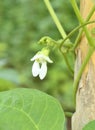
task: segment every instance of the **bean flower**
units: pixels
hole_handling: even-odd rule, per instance
[[[53,61],[49,58],[49,56],[48,56],[48,50],[43,49],[43,50],[37,53],[31,60],[31,61],[34,61],[33,66],[32,66],[32,73],[34,77],[40,76],[39,77],[41,80],[44,79],[47,73],[47,61],[48,63],[53,63]],[[44,51],[43,51],[44,50]]]

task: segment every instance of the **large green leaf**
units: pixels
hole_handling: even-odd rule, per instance
[[[90,122],[82,129],[85,130],[95,130],[95,120],[94,120]]]
[[[64,130],[64,114],[62,109],[58,101],[52,97],[44,93],[34,89],[30,89],[18,88],[20,89],[16,89],[3,92],[0,93],[0,130]]]

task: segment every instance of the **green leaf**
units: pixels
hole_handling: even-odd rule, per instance
[[[94,120],[90,122],[82,129],[85,130],[95,130],[95,120]]]
[[[12,90],[8,91],[2,92],[0,94],[0,130],[64,130],[64,114],[62,109],[58,101],[52,97],[44,93],[34,89],[28,89],[21,88]]]

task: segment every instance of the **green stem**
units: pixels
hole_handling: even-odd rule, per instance
[[[75,41],[73,48],[74,51],[77,46],[83,32],[83,29],[81,29]],[[88,22],[91,17],[93,14],[95,10],[95,5],[94,5],[87,17],[85,21],[86,22]]]
[[[50,13],[52,18],[58,29],[63,39],[67,37],[67,35],[63,28],[61,24],[54,11],[49,1],[50,0],[44,0],[45,3]]]
[[[74,87],[74,99],[76,99],[76,93],[78,88],[78,84],[82,74],[90,58],[93,53],[95,48],[91,47],[90,47],[89,51],[85,59],[84,60],[84,61],[79,71],[76,79],[75,78]]]
[[[71,0],[71,3],[74,10],[78,19],[81,25],[82,24],[84,23],[84,22],[82,18],[79,10],[77,5],[76,0]],[[93,42],[93,41],[90,34],[88,30],[84,25],[83,28],[83,29],[87,38],[89,45],[94,45]]]
[[[64,112],[66,117],[72,117],[73,113],[69,112]]]
[[[70,65],[66,56],[64,53],[62,53],[66,63],[68,68],[73,76],[74,72]]]
[[[80,69],[76,79],[75,78],[74,87],[74,99],[76,99],[76,93],[78,88],[78,84],[82,74],[85,68],[85,67],[87,64],[91,56],[94,51],[95,48],[93,47],[91,47],[93,44],[94,46],[94,41],[91,36],[87,28],[88,27],[83,26],[83,31],[84,31],[89,44],[89,46],[90,44],[90,49],[85,59],[84,60],[84,61]],[[82,18],[79,10],[77,4],[75,0],[71,0],[72,7],[73,7],[77,17],[81,25],[82,24],[84,23],[84,22]],[[80,37],[82,33],[81,31],[80,35]]]
[[[77,31],[84,26],[89,25],[87,24],[95,23],[95,21],[90,21],[85,23],[81,25],[80,25],[71,31],[67,36],[62,42],[60,46],[60,48],[61,48],[65,41],[70,37]],[[74,47],[73,46],[73,48],[74,48]]]
[[[83,29],[81,29],[75,41],[73,48],[74,51],[76,47],[77,47],[82,35],[83,31]]]
[[[86,19],[86,22],[90,19],[93,14],[95,10],[95,4],[91,9],[91,10],[88,15]]]
[[[44,0],[45,3],[47,8],[48,8],[49,11],[53,20],[57,27],[63,39],[67,37],[67,35],[62,26],[59,20],[56,15],[56,14],[53,9],[49,1],[50,0]],[[73,70],[71,68],[71,67],[66,56],[67,55],[63,55],[68,68],[71,72],[72,74]],[[68,39],[69,41],[71,40],[69,39]]]

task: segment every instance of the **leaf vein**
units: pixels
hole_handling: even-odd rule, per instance
[[[26,112],[22,110],[24,109],[19,109],[15,107],[9,106],[2,104],[4,106],[11,109],[14,109],[23,113],[32,123],[37,130],[39,130],[38,125],[37,127],[37,123],[36,125],[35,123],[31,117],[26,113],[24,113]]]
[[[46,95],[45,106],[45,107],[42,115],[39,120],[38,125],[39,125],[47,109],[47,97]]]

